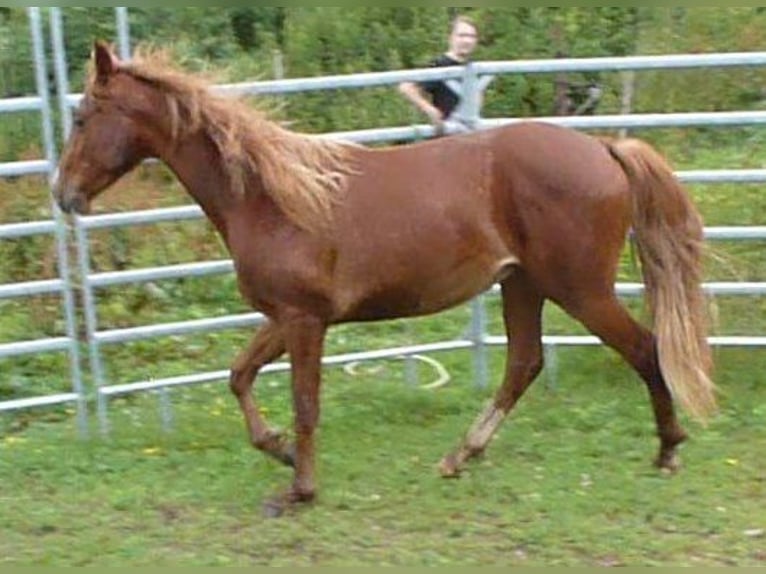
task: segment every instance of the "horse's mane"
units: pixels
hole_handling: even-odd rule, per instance
[[[265,112],[238,99],[214,94],[208,81],[175,68],[166,52],[155,50],[137,52],[136,57],[122,67],[121,71],[157,88],[165,95],[171,121],[173,141],[178,142],[188,134],[204,129],[217,150],[232,193],[241,195],[250,192],[249,183],[255,174],[260,178],[264,190],[290,220],[303,229],[314,232],[326,231],[332,222],[333,208],[347,189],[347,178],[351,171],[349,153],[351,146],[315,136],[290,132],[270,119]]]

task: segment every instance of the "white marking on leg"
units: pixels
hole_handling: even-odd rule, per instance
[[[490,404],[480,416],[469,431],[465,442],[467,449],[474,452],[479,451],[483,451],[507,415],[493,404]]]

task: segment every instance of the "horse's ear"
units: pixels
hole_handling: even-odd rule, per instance
[[[99,40],[94,43],[93,58],[95,62],[97,80],[101,83],[106,83],[111,76],[118,71],[120,65],[120,61],[107,44]]]

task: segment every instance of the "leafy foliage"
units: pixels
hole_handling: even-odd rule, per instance
[[[275,69],[275,50],[282,54],[286,76],[294,77],[401,69],[420,67],[445,48],[449,19],[457,13],[470,13],[479,25],[482,41],[476,59],[498,60],[567,57],[617,56],[637,54],[759,50],[766,42],[766,13],[759,8],[516,7],[512,8],[342,7],[292,7],[257,6],[232,8],[133,8],[129,10],[132,42],[172,46],[184,63],[191,68],[226,68],[232,71],[231,80],[264,79],[283,72]],[[759,70],[732,70],[719,73],[715,82],[706,82],[707,72],[647,73],[640,76],[636,107],[649,110],[719,109],[759,106],[762,99],[763,72]],[[299,127],[309,130],[336,130],[414,121],[418,117],[390,90],[378,97],[364,91],[292,97],[286,112]],[[7,7],[0,18],[0,95],[35,93],[28,25],[23,9]],[[542,74],[499,78],[487,95],[485,115],[524,116],[549,115],[554,109],[556,79]],[[115,38],[115,18],[112,8],[63,8],[66,46],[72,86],[79,88],[93,38]],[[617,111],[622,87],[620,74],[570,74],[566,79],[574,83],[598,81],[607,88],[604,104],[608,111]],[[14,143],[15,153],[29,146]],[[38,143],[30,134],[23,137]]]

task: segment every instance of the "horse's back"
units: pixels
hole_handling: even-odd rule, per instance
[[[537,189],[568,195],[579,201],[606,194],[625,193],[627,189],[624,174],[617,163],[612,158],[608,148],[600,139],[571,129],[541,122],[529,121],[488,131],[483,134],[498,161],[499,172],[510,171],[517,176],[522,175],[533,180]]]

